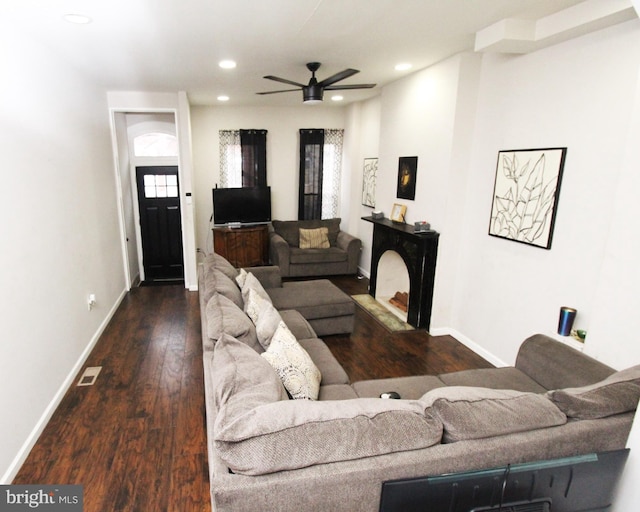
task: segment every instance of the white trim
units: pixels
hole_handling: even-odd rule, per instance
[[[429,333],[433,336],[449,335],[453,337],[458,341],[474,352],[479,355],[492,364],[497,367],[504,367],[511,366],[495,356],[483,348],[475,342],[455,329],[444,327],[440,328],[435,328],[430,330]]]
[[[9,485],[13,480],[42,433],[64,397],[74,382],[80,370],[86,361],[101,336],[117,310],[128,291],[125,288],[109,312],[72,368],[49,404],[44,411],[40,418],[4,474],[0,480],[0,485]]]

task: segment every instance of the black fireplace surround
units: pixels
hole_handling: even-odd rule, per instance
[[[431,315],[439,233],[435,231],[430,231],[419,233],[414,232],[414,226],[409,224],[394,222],[389,219],[374,219],[370,217],[362,217],[362,220],[374,223],[370,277],[369,294],[375,298],[379,260],[386,251],[391,250],[397,252],[403,260],[408,270],[410,286],[407,316],[407,323],[419,329],[429,329]]]

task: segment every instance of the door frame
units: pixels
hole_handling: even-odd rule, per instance
[[[156,95],[151,98],[143,97],[136,93],[107,93],[108,99],[115,177],[118,199],[119,220],[121,235],[121,246],[126,290],[131,290],[135,276],[130,275],[129,263],[132,258],[141,259],[141,247],[137,248],[137,256],[127,246],[127,237],[125,211],[123,201],[123,187],[120,154],[125,150],[131,155],[127,133],[120,133],[117,128],[116,114],[144,113],[149,114],[173,114],[179,147],[178,164],[178,177],[181,191],[180,198],[182,217],[182,234],[184,265],[184,282],[187,289],[197,291],[197,273],[194,206],[192,195],[193,171],[191,148],[190,119],[190,110],[187,95],[181,91],[176,95],[170,94]],[[159,104],[170,104],[173,106],[147,107],[138,106],[155,102]],[[136,192],[132,191],[136,213],[138,206]],[[136,223],[139,231],[139,219]],[[140,242],[138,235],[137,246]],[[130,166],[133,162],[129,159]]]

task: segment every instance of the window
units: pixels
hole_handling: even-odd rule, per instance
[[[144,198],[178,198],[178,186],[177,175],[144,175]]]
[[[156,132],[139,135],[134,138],[134,155],[138,157],[151,157],[174,156],[178,156],[178,142],[176,136],[164,133]]]
[[[300,133],[300,182],[298,219],[303,220],[333,218],[337,216],[340,190],[343,135],[344,131],[340,129],[302,129]]]
[[[266,130],[219,130],[220,142],[220,181],[223,188],[267,186],[266,167]]]

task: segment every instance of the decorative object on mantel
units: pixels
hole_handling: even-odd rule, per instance
[[[362,205],[370,207],[375,207],[375,201],[376,185],[378,165],[378,158],[365,158],[363,168]]]
[[[407,209],[406,205],[398,204],[400,203],[394,203],[391,213],[390,218],[393,222],[405,223],[406,208]]]
[[[397,198],[403,199],[414,200],[415,196],[417,172],[417,164],[418,156],[413,157],[400,157],[399,160],[398,179],[397,192]]]
[[[371,215],[372,219],[374,219],[379,220],[384,218],[384,213],[380,210],[374,210]]]
[[[429,223],[425,221],[414,222],[414,232],[419,233],[427,232],[431,230],[431,228],[430,223]]]
[[[577,311],[575,308],[567,307],[563,306],[560,309],[558,328],[558,334],[562,336],[570,336]]]
[[[511,240],[547,249],[551,247],[552,238],[563,170],[567,148],[548,148],[544,149],[534,149],[499,151],[498,156],[489,231],[489,235]]]

